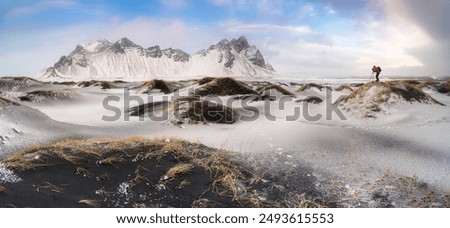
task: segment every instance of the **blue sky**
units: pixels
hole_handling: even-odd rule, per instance
[[[267,61],[275,67],[279,74],[294,75],[301,77],[328,76],[370,75],[370,67],[375,64],[383,66],[383,73],[391,75],[450,75],[450,69],[447,62],[450,52],[447,9],[449,10],[449,0],[436,0],[431,4],[418,0],[282,0],[275,1],[263,0],[156,0],[152,1],[60,0],[39,0],[35,1],[3,0],[0,6],[0,75],[35,75],[58,60],[61,55],[66,55],[72,51],[78,43],[86,43],[96,39],[105,38],[111,41],[126,37],[145,47],[158,44],[162,47],[175,47],[193,53],[225,38],[231,39],[243,35],[261,50]]]

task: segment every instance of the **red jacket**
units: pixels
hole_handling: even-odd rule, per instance
[[[373,73],[374,72],[380,73],[381,72],[381,68],[379,67],[374,66],[372,69]]]

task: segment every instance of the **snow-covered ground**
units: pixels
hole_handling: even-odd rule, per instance
[[[140,97],[144,102],[163,100],[165,95],[170,101],[173,94],[166,95],[159,93],[141,94],[135,89],[128,90],[121,88],[103,90],[99,87],[91,87],[81,88],[77,86],[50,85],[46,84],[17,89],[0,94],[4,98],[15,99],[26,92],[42,89],[51,90],[70,89],[75,94],[69,98],[48,100],[40,102],[28,102],[16,100],[21,106],[0,106],[0,146],[1,156],[34,144],[70,138],[101,137],[123,137],[137,135],[151,137],[176,137],[254,156],[264,156],[268,153],[277,153],[292,159],[294,166],[296,161],[301,161],[311,166],[319,179],[338,179],[344,181],[348,189],[357,192],[367,184],[387,173],[409,176],[415,176],[420,180],[445,192],[450,191],[450,143],[448,136],[450,125],[450,96],[439,93],[432,89],[423,90],[445,106],[429,104],[401,102],[375,118],[365,118],[348,111],[342,111],[341,119],[331,104],[342,97],[349,94],[350,90],[334,91],[340,84],[365,82],[352,80],[314,80],[313,82],[328,86],[334,90],[312,88],[301,92],[296,92],[305,81],[286,79],[242,79],[249,84],[266,81],[281,85],[295,95],[295,97],[283,97],[275,101],[244,102],[226,97],[220,97],[225,101],[231,101],[228,105],[240,110],[249,106],[259,111],[259,115],[251,121],[242,120],[230,125],[216,124],[192,124],[174,125],[167,121],[153,121],[148,118],[136,117],[128,117],[126,113],[125,96],[131,96],[129,107],[137,105]],[[120,118],[116,121],[103,121],[102,117],[115,115],[111,108],[106,109],[104,103],[109,99],[108,105],[120,109]],[[325,100],[320,104],[295,102],[310,96],[316,96]],[[180,94],[187,94],[199,85],[194,84],[180,90]],[[334,110],[331,114],[331,118],[327,118],[327,111]],[[124,84],[129,87],[135,86],[140,83]],[[316,115],[322,115],[319,119]]]

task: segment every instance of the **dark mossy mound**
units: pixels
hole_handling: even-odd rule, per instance
[[[232,78],[227,77],[225,78],[218,78],[195,90],[193,95],[200,96],[210,96],[208,95],[223,96],[239,95],[250,94],[258,94],[257,92],[251,89],[244,83],[236,80]]]

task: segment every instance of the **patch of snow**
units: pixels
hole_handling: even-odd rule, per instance
[[[13,171],[7,168],[4,164],[0,163],[0,183],[16,183],[22,181],[22,179],[16,175]]]

